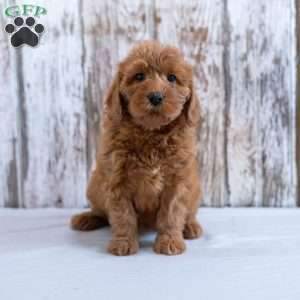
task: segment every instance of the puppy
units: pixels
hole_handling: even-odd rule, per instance
[[[185,249],[184,239],[198,238],[203,232],[195,217],[199,204],[201,191],[198,170],[196,145],[197,137],[197,128],[200,117],[200,110],[194,87],[192,69],[185,61],[180,51],[176,48],[162,45],[157,42],[147,41],[136,45],[124,61],[120,63],[105,100],[99,152],[97,156],[97,164],[87,188],[87,196],[90,202],[91,210],[73,217],[71,221],[72,228],[78,230],[93,230],[110,223],[112,231],[112,237],[107,250],[114,255],[129,255],[137,252],[139,248],[138,229],[142,227],[156,229],[158,233],[154,245],[154,252],[162,254],[173,255],[182,253]]]

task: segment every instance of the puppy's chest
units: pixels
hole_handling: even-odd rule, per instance
[[[128,157],[126,169],[128,175],[128,179],[134,186],[138,187],[142,187],[144,190],[147,189],[161,190],[164,179],[165,178],[166,168],[165,166],[166,162],[160,153],[158,149],[152,149],[144,152],[137,149],[128,153]]]
[[[127,171],[128,177],[128,182],[130,185],[132,192],[132,198],[136,211],[140,213],[146,213],[147,215],[155,213],[159,206],[159,197],[165,185],[165,179],[166,179],[164,167],[160,158],[158,154],[155,151],[145,156],[140,154],[136,153],[131,154],[128,163],[128,167]]]
[[[176,157],[176,151],[174,147],[162,138],[161,140],[156,140],[146,141],[137,145],[133,144],[133,146],[128,153],[127,170],[128,180],[138,198],[147,198],[148,203],[155,200],[159,195],[170,178],[172,170],[170,161],[174,155]]]

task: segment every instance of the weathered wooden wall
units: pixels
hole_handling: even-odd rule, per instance
[[[300,0],[296,0],[296,27],[297,49],[297,76],[296,97],[296,146],[297,152],[296,150],[297,172],[297,187],[298,185],[297,194],[297,203],[299,207],[300,205],[300,58],[299,60],[300,52]]]
[[[296,0],[195,0],[191,1],[123,0],[94,0],[48,1],[31,1],[47,8],[48,14],[40,19],[46,29],[40,46],[36,48],[25,47],[13,49],[4,30],[0,30],[0,206],[15,207],[81,207],[86,205],[85,190],[87,180],[94,163],[103,96],[119,60],[123,58],[134,42],[146,39],[156,39],[179,46],[194,66],[198,91],[203,111],[204,123],[199,135],[199,155],[204,192],[203,204],[209,206],[295,206],[297,185],[296,164]],[[2,13],[0,19],[1,29],[9,20]],[[1,1],[0,8],[2,12],[7,5],[13,1]]]

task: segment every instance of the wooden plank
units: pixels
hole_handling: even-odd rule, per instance
[[[87,155],[88,169],[89,174],[95,162],[97,148],[100,132],[100,122],[103,99],[110,83],[115,68],[117,63],[117,49],[118,45],[115,36],[116,31],[117,7],[116,2],[108,1],[82,1],[82,7],[84,40],[84,71],[85,101],[86,104],[88,133],[87,141],[88,151]]]
[[[136,41],[150,38],[153,31],[153,17],[152,8],[150,0],[122,1],[83,1],[82,6],[84,30],[84,65],[85,97],[87,105],[88,119],[88,174],[94,165],[99,137],[102,102],[116,69],[118,62],[126,56],[129,50]]]
[[[22,47],[22,64],[24,88],[24,102],[25,106],[22,117],[25,126],[23,156],[25,163],[23,171],[24,207],[44,207],[48,206],[63,207],[81,207],[86,205],[85,193],[86,183],[86,110],[83,98],[84,91],[83,80],[83,66],[82,25],[80,21],[80,3],[76,0],[66,2],[62,1],[39,1],[31,1],[31,4],[39,4],[47,9],[48,14],[37,20],[45,26],[45,31],[42,36],[41,43],[37,48]]]
[[[235,206],[246,206],[250,205],[263,206],[295,206],[296,187],[295,164],[295,69],[295,47],[294,24],[295,20],[294,1],[290,0],[273,1],[247,0],[236,1],[228,0],[227,12],[230,40],[228,51],[229,67],[230,89],[228,114],[230,122],[227,132],[228,142],[227,151],[229,191],[230,195],[229,202]]]
[[[262,147],[263,151],[262,155],[263,189],[263,206],[283,206],[287,207],[296,205],[296,154],[295,125],[296,81],[296,67],[295,6],[294,0],[280,0],[282,1],[266,2],[266,14],[264,18],[267,22],[262,35],[269,35],[267,43],[269,45],[262,54],[261,67],[265,70],[262,72],[261,91],[261,106],[260,115],[262,130]],[[266,113],[272,110],[272,115]],[[273,36],[269,33],[273,31]]]
[[[296,150],[297,170],[297,203],[299,207],[300,205],[300,65],[299,61],[300,57],[300,0],[295,0],[296,10],[296,22],[297,54],[297,86],[296,95],[297,99],[296,100]]]
[[[10,44],[9,38],[7,34],[3,29],[10,20],[2,13],[6,7],[13,4],[13,1],[4,1],[0,3],[0,29],[0,51],[1,55],[0,68],[0,123],[0,178],[0,207],[17,207],[19,203],[19,183],[18,179],[19,165],[19,151],[18,128],[18,76],[16,62],[16,52]]]
[[[223,58],[224,54],[223,37],[223,1],[218,0],[196,1],[178,1],[156,1],[156,23],[157,27],[156,31],[157,37],[160,41],[178,46],[184,53],[188,60],[194,67],[197,91],[200,98],[203,117],[203,123],[200,133],[199,155],[204,194],[203,204],[209,206],[222,206],[227,204],[226,182],[226,165],[224,160],[225,142],[224,112],[225,108],[225,100],[224,71]]]
[[[128,53],[135,43],[140,41],[154,38],[154,5],[152,0],[128,0],[124,1],[122,0],[118,0],[117,26],[118,48],[117,48],[119,60],[123,59]]]
[[[228,25],[228,39],[228,63],[229,67],[226,76],[230,79],[228,109],[228,119],[230,120],[227,132],[227,142],[228,178],[230,197],[230,201],[233,206],[250,206],[262,200],[262,174],[259,174],[257,156],[260,151],[257,139],[258,127],[257,118],[259,106],[258,106],[256,93],[258,88],[256,74],[258,66],[256,61],[259,57],[261,53],[257,53],[258,45],[254,45],[253,39],[257,39],[258,23],[256,14],[261,12],[261,6],[254,6],[247,0],[237,2],[232,1],[228,1],[227,13]],[[249,8],[251,13],[244,14]]]
[[[50,206],[83,207],[86,203],[85,196],[86,178],[95,160],[99,130],[102,101],[119,60],[123,58],[136,41],[153,38],[179,46],[195,68],[197,88],[201,101],[204,123],[200,133],[199,154],[204,192],[204,205],[221,206],[227,205],[240,206],[294,206],[296,202],[296,126],[295,122],[296,106],[296,71],[295,4],[297,0],[260,1],[240,0],[168,1],[134,0],[119,1],[73,0],[66,3],[55,1],[32,1],[48,9],[48,15],[39,19],[46,27],[40,47],[17,49],[9,48],[6,33],[2,30],[0,34],[0,85],[6,87],[0,91],[0,132],[1,136],[0,157],[0,206],[12,206],[23,205],[27,207]],[[299,165],[300,116],[298,111],[298,160]],[[1,14],[0,25],[7,22]],[[5,5],[0,4],[2,11]]]

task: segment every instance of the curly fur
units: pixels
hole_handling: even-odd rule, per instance
[[[93,172],[87,190],[87,196],[91,205],[91,211],[74,216],[71,223],[73,228],[79,230],[92,230],[109,223],[112,229],[112,239],[108,246],[108,251],[116,255],[126,255],[136,253],[139,247],[138,236],[138,227],[155,228],[158,232],[153,249],[158,253],[172,255],[182,253],[185,249],[184,238],[191,239],[199,237],[202,230],[195,217],[201,194],[196,148],[196,135],[200,117],[199,103],[194,90],[192,68],[185,61],[180,51],[176,48],[150,41],[137,44],[124,61],[120,63],[104,103],[104,112],[100,144],[96,168]],[[161,105],[152,107],[146,95],[154,91],[159,91],[165,96]],[[168,74],[176,75],[176,82],[168,82]],[[144,73],[144,80],[138,81],[135,76],[139,73]]]

